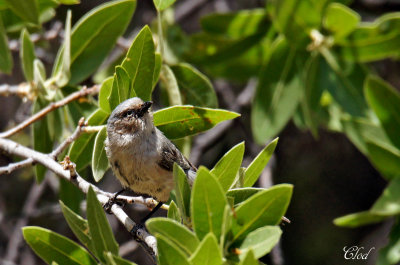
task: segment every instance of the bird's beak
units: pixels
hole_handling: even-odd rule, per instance
[[[141,112],[143,113],[147,112],[150,107],[152,106],[153,102],[151,101],[148,101],[144,102],[141,108]]]

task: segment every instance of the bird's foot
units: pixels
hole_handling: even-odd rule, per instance
[[[103,206],[104,210],[109,214],[112,214],[111,209],[114,204],[118,204],[119,206],[124,207],[126,203],[125,201],[118,200],[117,197],[119,195],[125,191],[125,189],[122,189],[114,194]]]

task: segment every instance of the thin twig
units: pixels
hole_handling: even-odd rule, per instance
[[[0,175],[7,174],[9,174],[15,170],[34,164],[34,160],[31,158],[27,158],[27,159],[14,163],[12,163],[6,166],[2,167],[0,167]]]
[[[0,85],[0,95],[5,96],[13,95],[17,95],[23,98],[25,97],[30,98],[30,85],[27,83],[22,83],[18,85],[14,85],[4,84]]]
[[[60,177],[65,179],[75,185],[83,192],[86,194],[91,186],[96,193],[99,200],[103,205],[114,195],[112,194],[101,190],[97,187],[84,179],[75,171],[71,174],[69,163],[64,163],[64,167],[50,157],[50,156],[23,146],[9,139],[0,138],[0,149],[1,149],[8,153],[26,158],[31,158],[36,162],[41,164],[53,172]],[[133,236],[146,250],[153,258],[154,260],[157,253],[156,243],[156,239],[144,229],[139,228]],[[137,224],[131,219],[128,216],[119,205],[113,204],[111,211],[130,233],[135,226]]]
[[[96,85],[90,88],[84,88],[78,91],[71,94],[59,101],[51,103],[49,105],[33,115],[32,116],[15,127],[7,131],[0,134],[0,138],[5,138],[10,136],[22,130],[31,124],[41,119],[46,116],[50,112],[67,104],[73,101],[86,96],[96,94],[99,92],[99,87]]]

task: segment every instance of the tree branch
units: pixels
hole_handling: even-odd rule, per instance
[[[40,163],[60,177],[65,179],[73,184],[86,194],[91,186],[96,193],[99,200],[102,204],[105,204],[113,194],[100,190],[99,188],[83,179],[75,170],[73,164],[69,161],[64,161],[64,167],[57,162],[50,156],[23,146],[9,139],[0,138],[0,149],[1,149],[10,154],[17,155],[26,158],[32,158],[34,162]],[[156,239],[144,229],[137,229],[136,233],[132,235],[146,250],[154,259],[157,254]],[[130,233],[135,226],[137,224],[131,219],[128,216],[119,205],[115,204],[111,207],[111,211]],[[117,199],[122,199],[127,196],[118,196]]]
[[[29,118],[15,127],[11,129],[0,134],[0,138],[5,138],[10,136],[22,130],[31,124],[45,117],[48,113],[69,103],[80,98],[93,94],[97,94],[99,91],[99,86],[96,85],[90,88],[84,88],[80,90],[69,95],[61,100],[57,102],[50,103],[49,105],[33,115]]]

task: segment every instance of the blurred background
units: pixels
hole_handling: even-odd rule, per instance
[[[293,183],[294,193],[286,216],[292,223],[282,225],[283,235],[279,246],[263,259],[264,263],[279,265],[305,264],[314,265],[325,264],[329,265],[348,264],[376,264],[378,249],[387,244],[390,230],[393,223],[392,219],[376,224],[353,229],[341,228],[333,224],[334,218],[355,212],[369,209],[381,194],[387,183],[374,168],[369,161],[348,139],[345,135],[319,128],[317,139],[307,130],[302,130],[291,120],[279,134],[279,143],[272,159],[260,178],[258,185],[264,187],[280,183]],[[46,227],[74,239],[63,217],[58,204],[58,179],[50,173],[42,184],[36,186],[32,167],[0,176],[0,264],[44,264],[23,241],[20,231],[20,226],[35,225]],[[207,132],[193,138],[190,159],[196,166],[201,165],[211,168],[225,152],[241,141],[245,141],[246,147],[244,162],[244,167],[256,156],[263,146],[256,143],[252,135],[250,114],[252,99],[257,82],[256,78],[251,78],[245,82],[236,82],[221,78],[210,77],[218,95],[220,108],[234,110],[242,114],[240,118],[230,122],[226,122]],[[175,4],[175,20],[185,34],[193,34],[201,30],[199,19],[207,14],[265,7],[265,0],[178,0]],[[24,102],[16,96],[2,97],[0,99],[0,131],[26,119],[31,110],[31,102]],[[349,6],[361,15],[363,21],[371,21],[382,14],[400,10],[400,1],[392,0],[354,0]],[[151,260],[130,237],[114,217],[110,216],[109,220],[114,230],[123,256],[139,264],[151,264]],[[152,1],[138,0],[137,7],[130,25],[125,35],[125,40],[130,41],[144,24],[153,24],[156,14]],[[87,0],[78,5],[68,6],[60,6],[57,10],[56,17],[44,25],[47,30],[54,29],[58,23],[64,23],[67,9],[72,9],[73,24],[84,14],[104,1]],[[398,62],[388,59],[370,65],[377,73],[396,88],[400,87]],[[62,38],[56,37],[37,49],[37,54],[50,70]],[[344,260],[343,248],[354,245],[361,246],[368,250],[374,246],[367,260],[351,261]],[[18,84],[24,80],[18,58],[18,51],[13,51],[15,64],[11,75],[0,74],[0,84]],[[120,186],[109,172],[99,185],[102,189],[112,192],[119,190]],[[137,221],[149,211],[141,206],[127,206],[129,215]],[[163,107],[162,90],[156,89],[154,99],[157,108]],[[26,130],[24,134],[19,134],[18,142],[28,143],[30,130]],[[16,159],[2,154],[0,158],[0,165],[5,165]],[[116,56],[123,51],[124,42],[116,48]],[[88,86],[94,83],[93,79],[84,81]],[[165,215],[164,211],[160,209],[158,215]],[[18,35],[12,41],[17,41]]]

